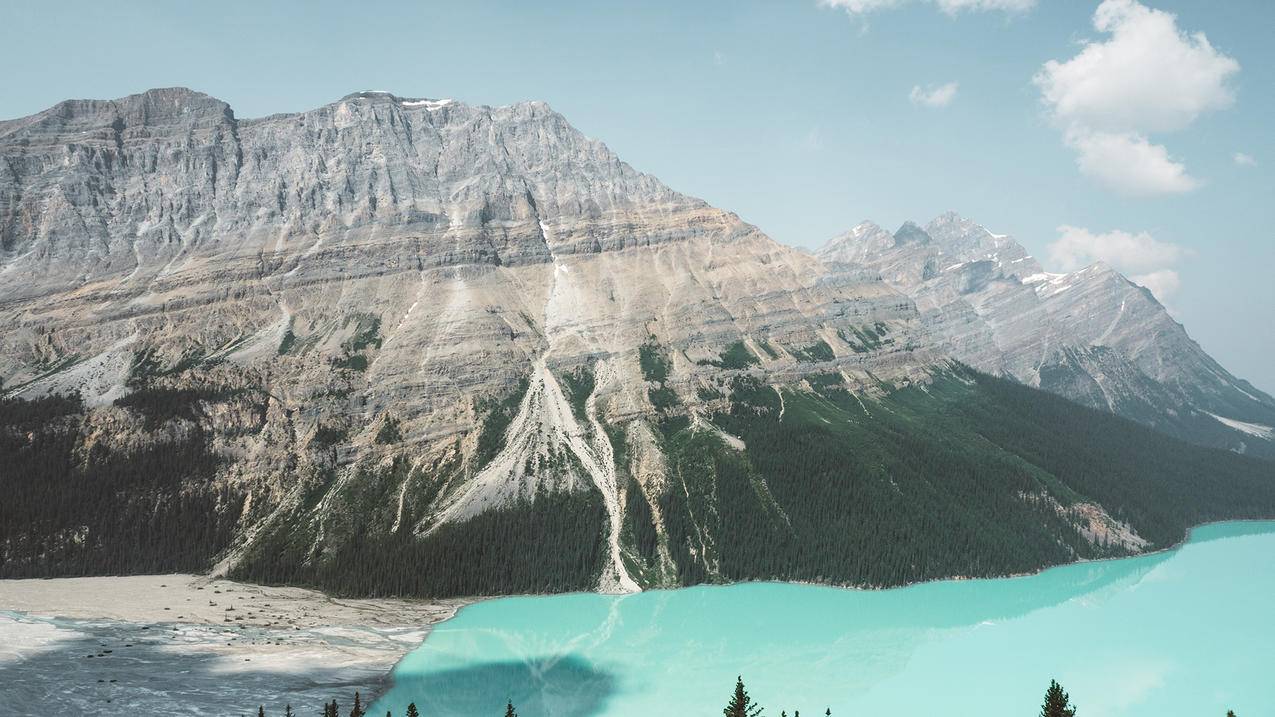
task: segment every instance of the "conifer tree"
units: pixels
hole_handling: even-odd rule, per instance
[[[1227,717],[1236,717],[1236,716],[1233,710],[1228,710],[1227,715]]]
[[[264,708],[264,707],[259,705],[258,713],[258,717],[265,717]]]
[[[505,717],[518,717],[514,707],[511,701],[508,701],[506,710]]]
[[[724,717],[756,717],[762,714],[764,708],[752,702],[745,689],[742,676],[738,676],[734,692],[728,704],[723,710]]]
[[[419,713],[417,708],[414,702],[408,704],[406,712],[406,717],[419,717]]]
[[[354,699],[354,704],[349,714],[349,717],[364,717],[365,713],[361,703],[361,695],[357,690]]]
[[[1050,685],[1046,693],[1045,700],[1041,710],[1040,717],[1075,717],[1076,709],[1071,705],[1069,696],[1056,681],[1051,679]]]
[[[285,706],[285,713],[284,717],[294,717],[290,704],[290,703]]]

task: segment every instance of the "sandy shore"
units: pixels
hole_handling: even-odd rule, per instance
[[[334,697],[347,705],[355,689],[369,697],[383,689],[385,676],[402,655],[419,645],[432,627],[472,600],[435,601],[336,599],[308,589],[266,587],[189,575],[162,575],[0,581],[0,704],[18,707],[18,715],[95,714],[233,715],[254,713],[258,704],[266,704],[267,714],[282,713],[286,703],[303,714],[317,712],[322,702]]]

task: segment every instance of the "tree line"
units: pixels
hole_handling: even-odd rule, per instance
[[[1038,717],[1077,717],[1077,709],[1071,702],[1070,696],[1057,681],[1052,679],[1046,691]],[[752,700],[740,675],[722,713],[724,717],[764,717],[764,707]],[[366,712],[362,704],[360,695],[357,691],[348,717],[365,717]],[[341,717],[340,707],[335,699],[323,706],[323,717]],[[405,717],[422,717],[413,701],[406,707]],[[512,701],[508,700],[503,717],[519,717]],[[296,717],[289,704],[285,709],[284,717]],[[263,706],[258,706],[257,717],[268,717]],[[824,717],[832,717],[831,708],[825,708]],[[1228,710],[1225,717],[1238,717],[1233,710]],[[393,717],[393,712],[387,710],[386,717]],[[787,711],[781,711],[780,717],[787,717]],[[800,717],[800,711],[794,711],[793,717]]]

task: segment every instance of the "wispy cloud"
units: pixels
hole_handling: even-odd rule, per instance
[[[1014,13],[1025,12],[1035,7],[1037,0],[818,0],[821,6],[839,8],[854,16],[860,16],[879,11],[893,9],[909,4],[918,3],[932,4],[945,13],[952,16],[969,11],[976,12],[999,11]]]
[[[812,127],[802,139],[799,146],[804,150],[809,151],[816,151],[823,148],[823,141],[819,127]]]
[[[923,88],[919,85],[914,86],[909,93],[909,99],[914,105],[932,108],[940,108],[948,106],[955,99],[958,89],[958,83],[954,81],[936,86],[930,86]]]
[[[1238,62],[1215,49],[1203,33],[1188,34],[1179,28],[1174,14],[1146,7],[1135,0],[1104,0],[1092,17],[1094,29],[1110,36],[1104,41],[1089,41],[1071,60],[1047,62],[1032,78],[1053,118],[1063,129],[1066,143],[1079,153],[1078,164],[1082,172],[1114,190],[1133,195],[1173,194],[1189,191],[1200,184],[1181,163],[1170,158],[1167,148],[1150,141],[1148,134],[1183,130],[1204,113],[1229,107],[1235,100],[1230,81],[1240,69]]]
[[[1243,166],[1256,166],[1258,163],[1254,157],[1248,154],[1241,152],[1236,152],[1233,156],[1233,160],[1236,165]]]
[[[963,11],[1001,11],[1013,13],[1026,12],[1034,8],[1037,0],[937,0],[937,4],[942,11],[950,15],[954,15]]]

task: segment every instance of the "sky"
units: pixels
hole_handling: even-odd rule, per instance
[[[1021,241],[1050,270],[1063,272],[1103,259],[1152,290],[1212,356],[1237,375],[1275,393],[1275,76],[1275,3],[1264,0],[692,0],[526,2],[369,0],[365,2],[87,2],[6,2],[0,9],[0,67],[6,68],[0,118],[24,117],[68,98],[115,98],[154,87],[187,86],[226,100],[240,118],[310,109],[363,89],[497,106],[531,98],[546,101],[587,135],[604,141],[628,163],[679,190],[735,212],[782,243],[811,249],[865,219],[892,228],[952,210]]]

